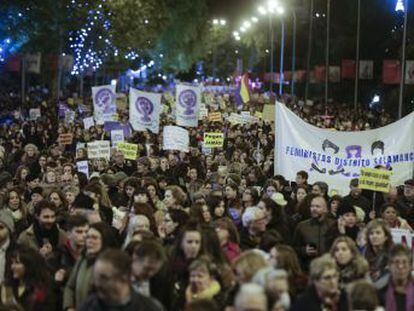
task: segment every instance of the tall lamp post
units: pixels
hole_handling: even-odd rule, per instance
[[[219,30],[219,27],[223,27],[226,26],[227,22],[225,19],[213,19],[213,30],[215,35],[217,30]],[[215,80],[216,76],[216,45],[214,45],[213,48],[213,66],[212,75]]]
[[[330,16],[331,4],[331,0],[327,0],[327,21],[326,42],[326,49],[325,70],[325,102],[326,106],[328,104],[329,90],[329,76],[330,50]]]
[[[359,78],[359,72],[360,52],[360,31],[361,5],[361,1],[359,0],[357,2],[357,34],[356,45],[355,72],[354,93],[354,107],[355,111],[357,109],[358,101]]]
[[[277,1],[273,0],[268,0],[266,7],[262,6],[258,8],[259,13],[263,15],[269,15],[270,41],[271,48],[270,51],[270,70],[271,76],[273,75],[274,49],[273,23],[272,16],[276,13],[279,15],[284,15],[285,10]],[[281,95],[283,91],[283,75],[284,51],[285,35],[284,26],[285,28],[283,17],[281,20],[281,51],[280,60],[279,83],[279,95]],[[273,86],[270,78],[270,90],[272,93]]]
[[[408,0],[404,0],[404,19],[403,34],[402,45],[401,66],[401,74],[400,83],[399,96],[398,117],[400,119],[402,118],[403,108],[404,87],[405,81],[406,56],[406,52],[407,32],[408,8]]]

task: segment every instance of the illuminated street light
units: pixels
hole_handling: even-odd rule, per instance
[[[253,23],[257,23],[258,22],[258,18],[253,16],[251,19],[251,20]]]
[[[251,26],[251,22],[249,21],[244,21],[243,24],[244,28],[249,29]]]
[[[259,6],[258,10],[261,15],[266,15],[267,13],[267,11],[263,6]]]
[[[225,21],[227,20],[221,19],[220,21],[220,25],[225,26],[227,22]]]
[[[241,28],[240,26],[240,30],[241,32],[245,32],[246,30],[246,28],[242,26]]]
[[[235,37],[239,36],[239,32],[235,31],[234,30],[233,34]]]
[[[278,6],[276,10],[276,11],[279,15],[283,15],[285,12],[285,11],[284,7],[280,6]]]
[[[218,25],[219,24],[219,20],[217,19],[213,19],[213,23],[214,25]]]
[[[278,2],[274,0],[269,0],[267,4],[267,7],[268,11],[273,13],[279,6]]]

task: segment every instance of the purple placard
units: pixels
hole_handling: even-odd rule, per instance
[[[104,130],[107,132],[109,132],[113,130],[121,129],[122,126],[120,122],[116,121],[105,121],[104,124]]]
[[[117,121],[105,121],[104,124],[104,131],[109,132],[110,132],[113,130],[123,130],[125,139],[131,135],[131,127],[129,123],[123,124]]]
[[[66,111],[69,110],[68,106],[66,104],[60,103],[59,102],[58,111],[59,111],[58,113],[60,118],[64,118],[65,116]]]

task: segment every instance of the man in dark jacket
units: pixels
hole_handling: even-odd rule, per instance
[[[350,193],[346,196],[343,199],[343,201],[352,206],[356,206],[360,207],[365,213],[367,217],[372,209],[372,205],[371,201],[366,198],[366,197],[362,195],[362,189],[358,188],[359,183],[358,179],[352,179],[350,182]],[[368,218],[365,219],[368,220]]]
[[[327,200],[322,196],[318,196],[313,199],[312,200],[310,205],[311,219],[305,220],[298,224],[294,233],[293,240],[293,244],[302,262],[304,268],[307,270],[309,262],[314,258],[323,254],[329,250],[329,243],[327,233],[332,225],[333,221],[327,218]]]
[[[335,260],[328,254],[313,260],[310,267],[310,276],[312,283],[304,293],[300,296],[298,298],[292,307],[290,311],[300,311],[304,310],[311,311],[334,310],[341,311],[349,310],[347,296],[345,291],[339,289],[339,272]]]
[[[132,288],[130,283],[131,273],[131,261],[127,254],[119,250],[112,249],[104,252],[98,257],[93,270],[94,278],[94,285],[97,292],[89,296],[81,305],[79,311],[100,311],[108,310],[131,311],[163,311],[162,307],[157,301],[135,292]]]

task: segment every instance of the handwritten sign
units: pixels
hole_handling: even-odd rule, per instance
[[[216,133],[211,132],[209,133],[204,133],[204,147],[209,148],[221,148],[223,147],[224,139],[224,134],[222,133],[214,132]]]
[[[235,113],[231,113],[228,119],[228,121],[232,124],[244,124],[244,120],[242,116],[239,114]]]
[[[163,138],[163,149],[166,150],[177,150],[187,152],[189,151],[189,133],[186,129],[176,126],[166,126],[164,127]]]
[[[63,145],[71,145],[73,141],[73,134],[71,133],[61,133],[58,138],[58,142]]]
[[[104,158],[108,160],[110,159],[110,142],[108,141],[92,141],[94,142],[87,143],[87,147],[88,157],[90,159],[100,158]]]
[[[124,155],[125,159],[134,160],[136,160],[137,156],[138,149],[138,145],[136,144],[129,143],[123,142],[118,142],[117,145],[117,149]]]
[[[76,162],[77,168],[78,171],[84,173],[87,177],[89,180],[89,170],[88,161],[84,160],[86,161],[80,161]]]
[[[94,119],[91,115],[91,117],[84,118],[83,120],[84,128],[87,130],[91,127],[95,125],[94,120]]]
[[[382,192],[388,192],[390,187],[390,180],[392,172],[387,170],[370,168],[361,168],[361,174],[359,178],[359,188]]]
[[[222,122],[222,116],[221,112],[212,112],[210,113],[209,113],[208,117],[210,122]]]
[[[124,141],[124,131],[121,129],[117,130],[112,130],[111,133],[111,138],[112,144],[113,146],[117,146],[118,143]]]

